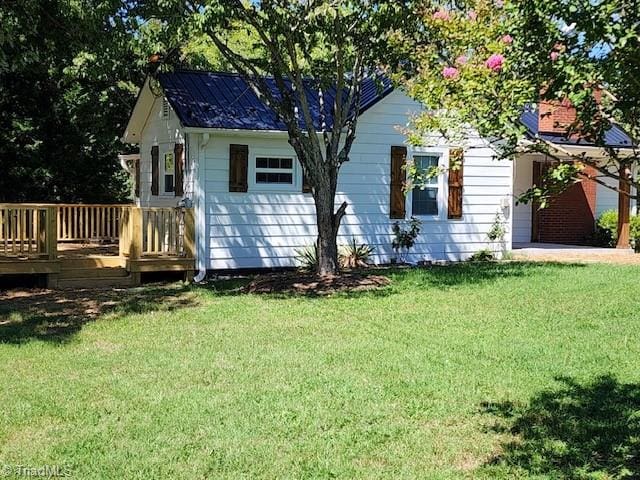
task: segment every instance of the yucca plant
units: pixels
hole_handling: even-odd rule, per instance
[[[353,236],[351,242],[346,245],[340,247],[339,256],[340,263],[343,268],[359,268],[368,266],[368,261],[375,249],[375,248],[366,244],[358,244]]]
[[[313,244],[314,245],[309,245],[300,249],[295,250],[296,255],[296,259],[299,264],[301,269],[311,271],[315,270],[318,264],[317,245]]]

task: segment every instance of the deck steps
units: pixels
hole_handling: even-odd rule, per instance
[[[57,282],[57,288],[93,288],[116,287],[125,287],[134,286],[137,284],[133,276],[127,273],[127,276],[121,277],[90,277],[84,278],[80,277],[70,278],[59,278]]]
[[[60,268],[59,279],[88,278],[120,278],[128,276],[128,271],[122,267],[103,267],[90,269],[82,268],[75,268],[71,269],[62,267]]]
[[[124,268],[122,259],[118,257],[99,256],[94,257],[67,259],[62,259],[60,263],[60,270],[57,281],[58,288],[95,288],[115,286],[131,286],[135,284],[133,276]]]

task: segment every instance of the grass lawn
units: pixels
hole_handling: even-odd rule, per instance
[[[11,300],[0,303],[0,397],[0,465],[60,465],[80,479],[395,478],[638,478],[640,474],[640,305],[638,266],[533,264],[475,264],[389,272],[393,285],[380,291],[336,295],[326,298],[237,294],[225,286],[149,288],[118,294],[121,301],[89,323],[65,318],[65,314],[49,317],[13,307]]]

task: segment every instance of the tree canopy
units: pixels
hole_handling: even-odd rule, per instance
[[[117,0],[8,0],[0,4],[0,109],[3,113],[0,119],[0,201],[17,201],[115,202],[126,200],[129,194],[128,175],[121,169],[117,155],[130,149],[120,141],[139,89],[148,71],[148,58],[151,53],[167,51],[172,45],[168,19],[175,18],[176,9],[162,6],[163,2],[145,2]],[[180,49],[176,64],[196,68],[228,69],[228,65],[211,44],[194,35]]]
[[[640,138],[639,40],[640,36],[640,10],[634,0],[604,0],[597,2],[574,0],[559,2],[551,0],[469,0],[455,3],[426,0],[414,2],[415,23],[399,36],[396,43],[410,60],[402,64],[401,75],[410,94],[431,108],[416,120],[410,138],[414,142],[422,141],[425,132],[439,132],[453,142],[464,143],[464,134],[471,125],[485,138],[492,140],[503,157],[526,152],[539,152],[559,161],[555,168],[550,169],[543,183],[526,192],[521,201],[536,199],[543,205],[550,196],[587,177],[619,192],[629,201],[631,186],[639,187],[638,180],[633,175],[638,163],[639,150],[611,148],[606,142],[605,133],[616,123],[635,139]],[[577,136],[597,147],[597,151],[569,151],[538,136],[524,143],[525,127],[519,120],[521,113],[542,101],[563,102],[575,108],[577,116],[563,134],[567,137]],[[586,166],[595,168],[597,175],[587,173]],[[606,177],[615,180],[615,184],[605,181]]]
[[[267,2],[245,2],[241,0],[177,2],[184,7],[183,15],[179,16],[173,29],[176,45],[205,35],[234,70],[241,74],[259,97],[274,110],[286,127],[289,141],[302,167],[311,189],[316,209],[318,236],[318,271],[322,274],[332,274],[337,272],[337,232],[348,205],[345,201],[338,208],[334,208],[339,170],[347,160],[355,137],[363,82],[367,77],[378,80],[381,52],[386,49],[388,37],[402,18],[403,3],[371,0],[311,1],[274,0]],[[319,120],[312,109],[317,102]],[[237,41],[248,38],[249,44]]]

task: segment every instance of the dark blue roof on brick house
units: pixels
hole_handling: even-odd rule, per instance
[[[286,127],[273,110],[265,105],[239,74],[196,71],[178,71],[160,74],[158,78],[167,98],[184,127],[193,127],[227,129],[268,130],[286,131]],[[378,81],[368,78],[363,83],[360,109],[361,113],[382,99],[393,90],[391,80],[380,76]],[[316,128],[320,130],[320,107],[317,91],[308,87],[307,95]],[[334,88],[324,92],[324,99],[328,112],[333,103],[335,92]],[[332,125],[332,117],[327,115],[326,122],[329,129]],[[275,82],[271,79],[266,79],[270,84]],[[277,91],[274,84],[273,89]]]
[[[549,141],[553,143],[565,145],[576,145],[589,146],[594,144],[579,138],[572,138],[561,134],[539,133],[539,128],[538,124],[539,120],[538,112],[537,108],[527,107],[521,116],[520,120],[527,128],[529,135],[534,136],[538,136],[544,140]],[[634,144],[632,138],[619,127],[614,125],[605,133],[605,141],[607,146],[615,148],[631,148]]]

